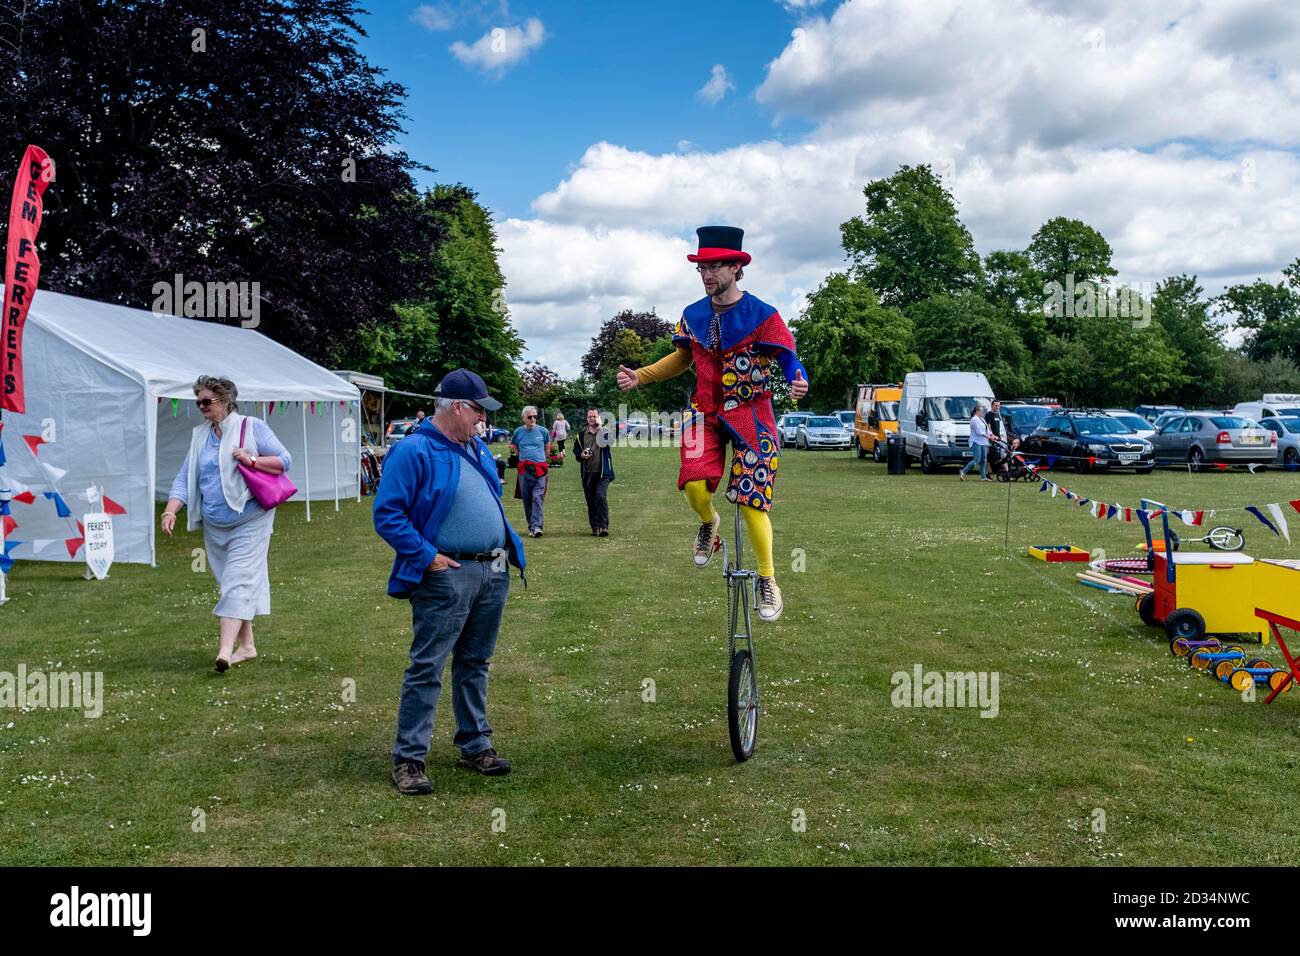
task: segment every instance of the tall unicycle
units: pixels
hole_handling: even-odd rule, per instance
[[[730,663],[728,689],[728,722],[731,747],[736,760],[741,763],[751,757],[755,747],[760,706],[753,644],[751,610],[757,610],[757,594],[751,595],[756,572],[742,567],[742,533],[740,512],[737,504],[733,560],[729,560],[725,539],[721,542],[723,573],[727,584],[729,601],[728,651]]]

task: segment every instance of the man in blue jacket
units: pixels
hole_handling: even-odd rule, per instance
[[[489,396],[483,378],[463,368],[445,375],[435,392],[435,411],[389,452],[372,510],[376,531],[396,552],[387,593],[412,602],[413,640],[403,684],[393,756],[393,780],[401,794],[418,795],[433,791],[425,769],[446,658],[452,656],[452,703],[457,729],[454,740],[461,753],[460,765],[490,776],[508,773],[511,765],[491,747],[492,730],[486,716],[488,671],[509,589],[509,564],[525,570],[523,543],[507,521],[501,502],[502,489],[491,451],[476,435],[477,424],[502,405]]]

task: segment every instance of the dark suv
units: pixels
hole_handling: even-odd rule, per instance
[[[1036,403],[1013,401],[1002,403],[1000,407],[1001,415],[1005,426],[1003,434],[1009,440],[1023,440],[1035,431],[1038,425],[1060,408]]]
[[[1153,446],[1122,422],[1110,417],[1098,409],[1075,409],[1056,412],[1044,419],[1033,433],[1024,439],[1020,451],[1025,455],[1058,456],[1062,465],[1068,460],[1078,472],[1132,468],[1140,474],[1151,473],[1155,463]]]

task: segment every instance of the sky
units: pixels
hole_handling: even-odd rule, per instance
[[[459,181],[475,189],[496,220],[511,319],[529,346],[526,355],[571,378],[599,325],[624,308],[655,310],[670,322],[704,293],[685,255],[695,249],[695,228],[709,223],[741,226],[753,261],[740,284],[793,320],[828,273],[845,269],[839,224],[864,211],[863,186],[908,164],[928,163],[942,176],[979,251],[1024,248],[1039,225],[1056,216],[1083,219],[1110,241],[1120,282],[1153,283],[1176,273],[1196,274],[1210,296],[1237,282],[1276,278],[1300,252],[1300,6],[1272,0],[1140,3],[1087,0],[752,0],[703,4],[671,0],[645,5],[505,0],[371,0],[360,49],[408,91],[402,148],[437,171],[417,176],[422,185]]]

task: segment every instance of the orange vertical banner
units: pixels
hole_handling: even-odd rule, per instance
[[[25,401],[22,356],[23,329],[39,278],[40,262],[35,245],[43,214],[43,193],[53,177],[53,165],[45,151],[38,146],[29,145],[20,165],[14,186],[8,223],[7,252],[5,264],[3,311],[0,317],[0,408],[19,412],[25,412]]]

